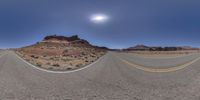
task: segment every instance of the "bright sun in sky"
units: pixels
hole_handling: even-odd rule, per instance
[[[90,18],[91,21],[95,23],[102,23],[107,21],[108,20],[108,16],[103,14],[94,14],[96,15],[92,15]]]

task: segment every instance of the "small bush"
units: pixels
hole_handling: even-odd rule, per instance
[[[59,64],[53,64],[53,66],[57,67],[61,67],[60,66]]]
[[[50,67],[47,69],[52,70],[53,70],[53,67]]]
[[[67,70],[71,70],[73,69],[69,67],[68,69],[67,67]]]
[[[81,64],[77,64],[76,67],[81,67],[83,65]]]
[[[89,56],[94,57],[95,57],[97,56],[91,55]]]
[[[71,66],[74,64],[70,63],[70,67]]]
[[[32,55],[30,56],[33,58],[38,59],[40,57]]]
[[[32,55],[30,56],[33,58],[36,56]]]
[[[41,67],[43,65],[39,63],[36,63],[36,67],[37,66]]]
[[[50,65],[52,64],[48,62],[48,63],[45,64]]]

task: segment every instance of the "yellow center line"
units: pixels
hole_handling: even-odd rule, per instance
[[[137,69],[138,69],[148,72],[154,72],[155,74],[155,72],[159,73],[163,72],[167,73],[165,72],[171,72],[183,69],[190,65],[191,65],[200,59],[200,57],[197,58],[187,63],[185,63],[181,65],[176,66],[168,68],[150,68],[140,65],[134,63],[130,63],[130,62],[119,57],[116,58],[118,58],[123,62],[136,68]]]
[[[174,58],[178,58],[190,56],[193,54],[186,55],[182,55],[170,56],[165,57],[153,56],[153,57],[142,55],[136,54],[132,54],[138,57],[145,58],[160,59],[158,58],[165,59]]]

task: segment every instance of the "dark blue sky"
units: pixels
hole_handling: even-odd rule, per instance
[[[20,47],[34,43],[41,40],[44,36],[52,34],[56,34],[68,36],[76,34],[93,44],[103,46],[107,46],[113,48],[124,48],[138,44],[144,44],[154,46],[165,46],[188,45],[200,47],[200,0],[0,0],[0,48]],[[99,13],[109,16],[109,19],[105,22],[100,24],[94,23],[90,21],[90,16]]]

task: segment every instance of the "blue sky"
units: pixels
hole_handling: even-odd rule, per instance
[[[153,46],[171,46],[188,45],[198,47],[200,47],[200,1],[198,0],[83,0],[16,0],[0,0],[0,48],[5,48],[20,47],[36,43],[38,41],[42,40],[44,36],[48,35],[57,34],[62,35],[69,36],[77,34],[82,38],[88,40],[92,44],[102,46],[106,46],[112,48],[124,48],[135,45],[139,44],[143,44]],[[95,23],[90,20],[90,16],[95,14],[104,14],[110,18],[104,23]]]

